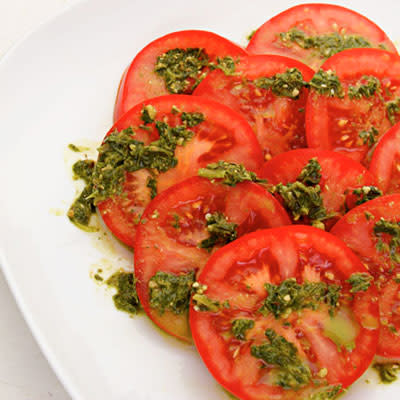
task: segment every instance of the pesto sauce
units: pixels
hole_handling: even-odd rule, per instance
[[[222,246],[233,241],[237,238],[237,224],[228,222],[226,217],[221,212],[216,212],[212,214],[206,214],[206,226],[209,233],[209,237],[203,240],[199,243],[199,247],[211,252],[215,245],[220,245]]]
[[[314,49],[317,55],[322,58],[328,58],[341,51],[352,48],[359,48],[372,47],[371,43],[366,39],[358,35],[341,35],[335,32],[326,34],[311,36],[308,35],[303,31],[295,27],[286,32],[280,33],[279,37],[281,41],[285,46],[289,47],[291,43],[295,43],[300,47],[304,49]]]
[[[400,223],[388,221],[382,218],[377,222],[375,224],[373,230],[374,234],[378,239],[377,245],[376,245],[378,252],[387,252],[392,260],[398,264],[400,261],[400,256],[399,252],[400,246]],[[382,234],[385,234],[391,237],[388,245],[382,241]]]
[[[192,290],[192,286],[195,280],[195,273],[194,271],[184,274],[177,275],[175,274],[158,271],[149,281],[149,299],[150,307],[158,311],[160,315],[164,314],[166,310],[178,315],[187,312],[189,308],[190,298]]]
[[[330,97],[334,97],[343,98],[344,96],[344,91],[341,83],[339,79],[335,73],[331,70],[325,71],[320,69],[313,77],[308,84],[310,88],[322,95],[326,95]]]
[[[360,188],[358,188],[353,190],[353,194],[357,196],[357,198],[356,205],[360,205],[366,202],[374,199],[383,195],[382,191],[378,188],[374,186],[364,186]]]
[[[266,329],[265,334],[270,343],[264,343],[257,346],[255,345],[251,346],[251,355],[256,358],[263,360],[267,364],[276,367],[278,371],[277,378],[275,384],[288,390],[292,389],[297,390],[307,385],[311,379],[311,372],[308,366],[302,362],[298,356],[298,350],[292,343],[286,340],[283,336],[279,336],[273,329]]]
[[[373,126],[367,131],[361,131],[358,136],[362,139],[364,145],[366,144],[367,146],[371,148],[377,141],[377,137],[379,136],[379,131]]]
[[[264,179],[259,179],[254,172],[249,171],[241,164],[231,163],[224,161],[219,161],[216,163],[212,163],[207,165],[207,167],[199,169],[198,174],[200,176],[211,180],[218,179],[222,179],[221,183],[230,186],[236,186],[236,184],[246,181],[250,181],[258,183],[264,183],[268,182]]]
[[[380,378],[381,382],[385,384],[389,384],[392,383],[398,379],[398,375],[400,371],[400,363],[396,362],[391,362],[389,363],[377,363],[373,364],[373,367],[377,372]]]
[[[342,385],[338,384],[340,385],[331,385],[320,389],[316,392],[310,395],[306,400],[332,400],[337,398],[340,393],[342,389]]]
[[[136,279],[133,272],[118,271],[108,278],[105,283],[109,286],[115,288],[117,292],[113,297],[114,304],[117,309],[128,313],[134,315],[138,313],[141,308],[138,296],[136,290]]]
[[[332,309],[336,307],[338,303],[340,295],[341,287],[335,284],[328,284],[324,282],[306,282],[302,284],[297,283],[296,278],[290,278],[285,280],[278,285],[267,283],[264,286],[268,294],[263,304],[259,310],[265,317],[271,314],[276,318],[286,318],[294,311],[300,311],[304,309],[308,309],[317,310],[320,304],[326,304]]]
[[[350,289],[350,293],[357,293],[362,291],[364,292],[368,290],[373,280],[373,277],[369,274],[364,272],[362,273],[353,273],[348,280],[345,280],[353,287]]]
[[[396,97],[395,99],[390,101],[386,102],[386,110],[388,118],[392,125],[394,125],[396,122],[396,115],[400,113],[400,97]]]
[[[73,164],[72,169],[74,177],[74,179],[80,179],[84,180],[86,184],[90,184],[95,165],[95,160],[85,159],[83,160],[79,160]]]
[[[373,96],[376,92],[380,91],[381,87],[380,80],[373,76],[364,76],[354,85],[348,85],[348,95],[350,99],[354,99],[369,98]]]
[[[303,88],[308,86],[308,83],[304,81],[302,74],[297,68],[290,68],[283,73],[279,73],[273,76],[269,77],[262,77],[255,80],[254,83],[256,87],[266,89],[270,89],[275,96],[283,97],[287,97],[293,99],[298,99],[301,92]]]
[[[233,334],[235,338],[242,341],[246,340],[246,334],[248,330],[252,329],[255,325],[255,324],[254,320],[248,319],[237,319],[232,321],[232,327],[231,329]]]

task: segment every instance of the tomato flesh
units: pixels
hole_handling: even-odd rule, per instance
[[[332,214],[332,217],[326,221],[326,228],[330,228],[340,217],[346,213],[350,204],[347,200],[352,194],[353,190],[365,186],[376,186],[376,179],[369,171],[360,164],[355,161],[335,152],[310,149],[297,149],[277,156],[264,164],[260,171],[260,177],[266,178],[268,182],[275,185],[281,183],[285,184],[296,181],[302,170],[312,158],[316,158],[321,167],[321,180],[319,184],[321,189],[321,195],[327,214]]]
[[[303,88],[298,98],[283,97],[275,95],[272,90],[258,87],[253,82],[257,79],[284,73],[289,69],[296,68],[301,72],[305,81],[309,81],[313,75],[313,71],[305,65],[297,61],[285,57],[270,55],[241,57],[235,66],[235,73],[230,76],[219,70],[212,71],[199,85],[193,94],[206,97],[225,104],[245,117],[253,129],[264,152],[264,157],[268,159],[280,153],[293,149],[306,147],[305,136],[305,106],[308,90]]]
[[[206,215],[218,212],[223,213],[230,223],[237,223],[237,236],[239,237],[249,232],[261,229],[291,224],[287,214],[277,200],[265,189],[254,183],[244,182],[232,187],[217,183],[213,183],[204,178],[192,177],[168,189],[154,199],[148,206],[143,215],[142,221],[147,221],[138,227],[134,250],[135,262],[135,273],[137,280],[137,292],[144,309],[151,319],[161,328],[167,332],[183,340],[190,341],[191,336],[186,313],[175,313],[171,310],[167,310],[163,313],[151,306],[149,298],[149,280],[159,271],[176,274],[186,274],[192,271],[199,273],[211,254],[205,249],[199,247],[200,242],[209,236],[206,225]],[[214,247],[213,251],[221,245]]]
[[[309,36],[314,36],[335,33],[342,36],[347,35],[355,35],[360,36],[369,41],[372,47],[382,47],[391,52],[398,53],[394,45],[387,36],[378,26],[364,16],[346,8],[334,5],[324,4],[303,4],[288,9],[272,18],[266,22],[257,30],[247,46],[247,50],[252,54],[277,54],[294,58],[299,60],[316,70],[322,65],[326,58],[320,54],[313,48],[306,49],[291,41],[282,41],[279,34],[289,32],[291,28],[297,28]]]
[[[171,186],[189,177],[197,175],[198,169],[220,160],[242,164],[249,170],[253,171],[258,170],[262,162],[262,152],[252,129],[242,117],[224,105],[199,97],[180,95],[169,95],[149,100],[133,108],[113,126],[107,135],[131,127],[136,132],[135,139],[145,141],[145,145],[158,138],[158,133],[153,123],[146,125],[150,131],[140,128],[144,125],[140,115],[144,106],[151,105],[157,110],[156,120],[166,122],[172,127],[181,124],[180,115],[172,111],[173,107],[181,112],[198,112],[204,115],[205,120],[199,124],[190,128],[194,135],[185,145],[176,147],[175,156],[178,165],[157,176],[157,188],[159,193]],[[98,204],[99,210],[106,224],[117,237],[129,246],[133,247],[136,229],[143,211],[150,200],[150,190],[147,186],[147,179],[151,173],[144,169],[133,172],[127,173],[122,193],[106,200]]]
[[[190,323],[195,344],[204,362],[217,381],[234,395],[244,400],[255,400],[268,398],[285,399],[306,398],[323,387],[335,385],[349,386],[365,371],[374,356],[379,332],[378,309],[377,303],[373,301],[376,291],[372,285],[367,291],[348,297],[350,286],[346,281],[353,273],[366,271],[357,257],[341,242],[328,233],[306,226],[290,226],[258,231],[247,235],[215,252],[199,275],[198,282],[206,287],[205,294],[220,303],[229,302],[229,307],[222,307],[217,311],[198,311],[193,303],[190,310]],[[259,310],[268,294],[265,288],[258,286],[267,283],[276,285],[289,278],[295,278],[299,284],[306,282],[322,282],[340,285],[342,296],[332,317],[324,304],[314,310],[308,309],[299,312],[293,311],[286,317],[275,318],[273,314],[263,315]],[[309,382],[297,390],[285,389],[276,382],[276,368],[263,362],[252,355],[251,348],[267,342],[264,334],[267,329],[272,329],[296,347],[298,356],[310,369],[312,377]],[[335,343],[330,333],[330,324],[340,321],[344,322],[353,343],[352,350]],[[232,321],[239,318],[246,318],[254,321],[254,326],[247,331],[245,340],[239,340],[231,333]],[[317,387],[317,381],[323,386]]]
[[[385,194],[400,193],[400,123],[398,123],[392,128],[382,137],[374,151],[369,169],[377,178],[381,187]]]
[[[224,57],[229,56],[233,57],[246,55],[247,53],[244,49],[230,41],[214,33],[200,30],[190,30],[171,33],[153,41],[138,53],[123,75],[118,91],[114,112],[114,122],[122,117],[124,113],[137,104],[145,100],[155,97],[170,94],[167,89],[163,78],[158,75],[154,72],[155,67],[158,57],[170,50],[177,49],[197,48],[203,49],[209,58],[209,62],[214,61],[219,57]],[[208,66],[199,71],[199,78],[204,73],[208,72]],[[186,92],[183,94],[191,94]]]
[[[374,199],[353,209],[341,219],[337,223],[330,232],[346,243],[360,258],[363,263],[374,277],[379,294],[379,302],[381,326],[381,330],[377,352],[379,356],[400,359],[400,263],[393,260],[387,250],[379,251],[379,241],[382,240],[388,244],[390,240],[390,236],[377,237],[374,233],[375,224],[382,218],[392,222],[400,222],[400,194],[393,194]]]
[[[312,148],[337,151],[367,166],[370,161],[374,143],[388,131],[394,122],[399,120],[400,115],[396,113],[390,117],[386,107],[390,101],[396,101],[400,95],[400,56],[379,49],[353,49],[344,51],[332,57],[322,65],[322,69],[326,71],[332,70],[340,80],[345,94],[343,98],[331,97],[311,90],[307,100],[306,115],[306,133],[308,146]],[[366,76],[372,76],[379,80],[380,89],[371,96],[351,99],[348,94],[349,86],[356,86],[364,81]],[[371,131],[376,128],[375,134],[371,133],[371,139],[365,138],[365,134]]]

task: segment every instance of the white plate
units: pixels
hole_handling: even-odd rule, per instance
[[[121,73],[138,50],[155,38],[172,31],[191,28],[212,30],[244,45],[246,35],[274,14],[296,3],[291,1],[269,2],[265,0],[240,1],[232,0],[170,1],[90,0],[80,3],[43,26],[9,53],[0,64],[0,115],[1,137],[0,156],[1,168],[0,225],[1,263],[13,292],[24,315],[43,351],[74,400],[93,400],[226,399],[227,395],[210,376],[193,348],[161,334],[144,316],[132,319],[114,309],[109,296],[89,278],[89,272],[96,265],[130,265],[130,253],[113,241],[111,250],[97,244],[100,235],[81,232],[68,222],[65,216],[55,216],[50,210],[56,208],[66,210],[74,195],[74,187],[64,161],[65,149],[68,143],[79,142],[83,137],[99,141],[111,124],[113,103]],[[399,6],[398,1],[368,1],[339,2],[363,13],[382,26],[394,40],[400,39]],[[400,397],[400,385],[384,386],[373,383],[366,384],[364,377],[346,394],[346,399],[394,399]]]

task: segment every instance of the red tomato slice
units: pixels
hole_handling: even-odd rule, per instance
[[[393,111],[390,115],[387,106],[392,102],[400,101],[400,56],[379,49],[353,49],[344,51],[332,57],[322,65],[322,69],[326,71],[332,70],[340,80],[345,94],[343,98],[332,97],[310,90],[306,110],[306,134],[309,147],[336,151],[346,155],[365,165],[369,163],[374,144],[399,118],[400,114]],[[378,79],[380,87],[372,96],[351,99],[348,94],[349,86],[356,86],[365,81],[365,77],[374,77]]]
[[[372,157],[369,169],[377,178],[381,188],[387,194],[400,193],[400,123],[398,123],[390,129],[381,139],[375,149]]]
[[[394,256],[390,256],[389,249],[380,249],[380,243],[390,244],[391,235],[387,234],[374,234],[374,228],[381,218],[391,222],[400,222],[400,194],[393,194],[369,201],[353,209],[341,219],[337,223],[330,232],[346,243],[360,258],[363,263],[374,277],[379,294],[379,302],[381,329],[377,353],[378,355],[390,358],[400,358],[400,263],[393,260]],[[400,254],[399,248],[395,253]]]
[[[135,275],[137,279],[137,292],[141,303],[148,316],[163,330],[183,340],[192,341],[187,316],[187,309],[174,310],[170,307],[162,310],[150,302],[150,281],[158,271],[178,275],[194,272],[198,274],[209,258],[211,253],[198,245],[210,236],[206,223],[206,215],[218,212],[223,214],[231,224],[237,224],[236,231],[238,237],[250,232],[260,229],[290,224],[290,219],[278,201],[263,188],[255,183],[245,182],[232,187],[217,183],[213,183],[204,178],[192,177],[168,189],[154,199],[145,210],[141,221],[147,221],[138,227],[134,250],[135,262]],[[221,246],[217,245],[211,251]]]
[[[367,368],[374,356],[379,333],[378,306],[372,299],[377,295],[372,284],[367,291],[350,294],[351,286],[347,281],[352,274],[366,271],[359,259],[339,240],[329,233],[308,226],[288,226],[259,231],[249,234],[222,248],[213,254],[200,274],[198,280],[208,298],[219,302],[220,306],[210,311],[204,311],[193,303],[190,309],[190,324],[195,344],[206,366],[221,385],[242,400],[287,399],[309,398],[311,394],[340,385],[347,387],[359,377]],[[268,298],[266,284],[279,285],[290,278],[294,278],[297,284],[323,282],[329,287],[334,283],[341,292],[336,308],[329,311],[327,304],[319,303],[315,310],[305,307],[300,312],[293,308],[281,315],[270,312],[261,314],[260,309]],[[277,360],[277,364],[252,356],[253,348],[268,343],[265,333],[269,329],[291,344],[297,354],[296,362],[284,358],[289,355],[273,344],[269,352]],[[295,390],[280,385],[290,382],[279,374],[285,371],[285,360],[291,368],[297,368],[299,363],[309,369],[311,375]],[[238,319],[248,319],[254,322],[242,338],[234,335],[233,322]],[[296,298],[296,291],[280,299],[274,297],[271,306]]]
[[[271,160],[265,163],[260,172],[259,176],[266,179],[270,183],[274,185],[281,183],[286,184],[295,182],[303,169],[312,158],[316,158],[321,167],[320,173],[322,178],[319,182],[323,204],[328,214],[334,214],[334,216],[326,221],[325,226],[329,229],[338,218],[346,213],[351,205],[350,198],[354,189],[364,186],[376,186],[376,179],[369,171],[360,164],[355,161],[335,152],[310,149],[299,149],[278,155]]]
[[[305,65],[295,60],[284,57],[268,55],[241,57],[235,66],[235,73],[230,76],[219,70],[211,72],[199,85],[193,94],[206,97],[225,104],[245,117],[254,130],[264,152],[264,156],[268,159],[277,154],[296,148],[306,147],[305,136],[305,106],[308,90],[303,87],[298,91],[296,96],[277,96],[271,89],[261,88],[253,82],[260,78],[270,77],[284,73],[289,69],[294,68],[300,71],[305,81],[309,81],[313,75],[313,71]]]
[[[258,170],[262,162],[262,153],[253,131],[244,118],[225,106],[204,98],[180,95],[170,95],[149,100],[134,107],[112,127],[108,134],[132,127],[136,134],[134,138],[147,144],[158,138],[158,133],[155,127],[155,123],[148,124],[145,129],[139,127],[144,125],[140,115],[144,106],[152,105],[156,111],[156,120],[166,122],[172,127],[182,125],[181,118],[182,113],[200,112],[204,115],[204,121],[195,126],[188,128],[195,134],[184,146],[176,146],[175,155],[177,166],[157,176],[157,188],[159,193],[171,186],[189,177],[197,175],[198,169],[216,161],[222,160],[242,164],[249,170],[253,171]],[[133,248],[136,228],[142,212],[150,201],[150,190],[147,186],[147,180],[151,175],[147,169],[142,169],[135,172],[126,173],[122,194],[108,199],[98,204],[99,210],[104,221],[110,230],[122,241]]]
[[[364,16],[344,7],[326,4],[303,4],[288,9],[272,18],[262,25],[255,33],[246,49],[253,54],[277,54],[297,59],[317,70],[328,57],[340,51],[340,47],[332,48],[332,44],[317,48],[309,45],[304,46],[304,37],[296,35],[297,40],[292,40],[295,35],[284,35],[282,39],[280,34],[286,34],[294,29],[300,31],[308,37],[312,37],[330,34],[336,35],[337,44],[341,42],[350,36],[360,36],[370,44],[369,47],[365,42],[353,43],[352,47],[368,47],[383,48],[397,54],[395,46],[381,29],[374,23]]]
[[[149,44],[138,53],[122,77],[117,96],[114,113],[114,120],[118,120],[126,112],[135,105],[150,98],[170,94],[166,86],[164,79],[155,72],[155,68],[158,57],[171,50],[178,49],[202,49],[206,54],[210,62],[215,62],[218,57],[224,57],[229,56],[233,57],[246,55],[247,53],[243,48],[220,36],[214,33],[200,30],[189,30],[171,33],[157,39]],[[203,79],[203,74],[208,72],[209,68],[205,66],[198,71],[196,78],[189,78],[190,83],[189,88],[178,94],[190,94],[196,79]]]

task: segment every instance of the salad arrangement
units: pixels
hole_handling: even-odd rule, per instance
[[[222,386],[242,400],[303,398],[313,400],[333,399],[342,393],[379,357],[376,367],[384,381],[395,381],[400,353],[400,57],[391,41],[379,27],[357,12],[333,5],[303,4],[275,16],[255,31],[245,49],[214,33],[202,31],[179,31],[155,40],[138,53],[122,77],[114,110],[115,121],[99,148],[97,161],[85,159],[73,164],[74,175],[87,183],[84,189],[71,206],[67,217],[83,230],[92,230],[91,217],[97,210],[114,236],[134,250],[134,272],[119,272],[107,281],[119,290],[114,299],[119,308],[134,313],[141,307],[160,328],[181,340],[194,344],[208,369]]]

